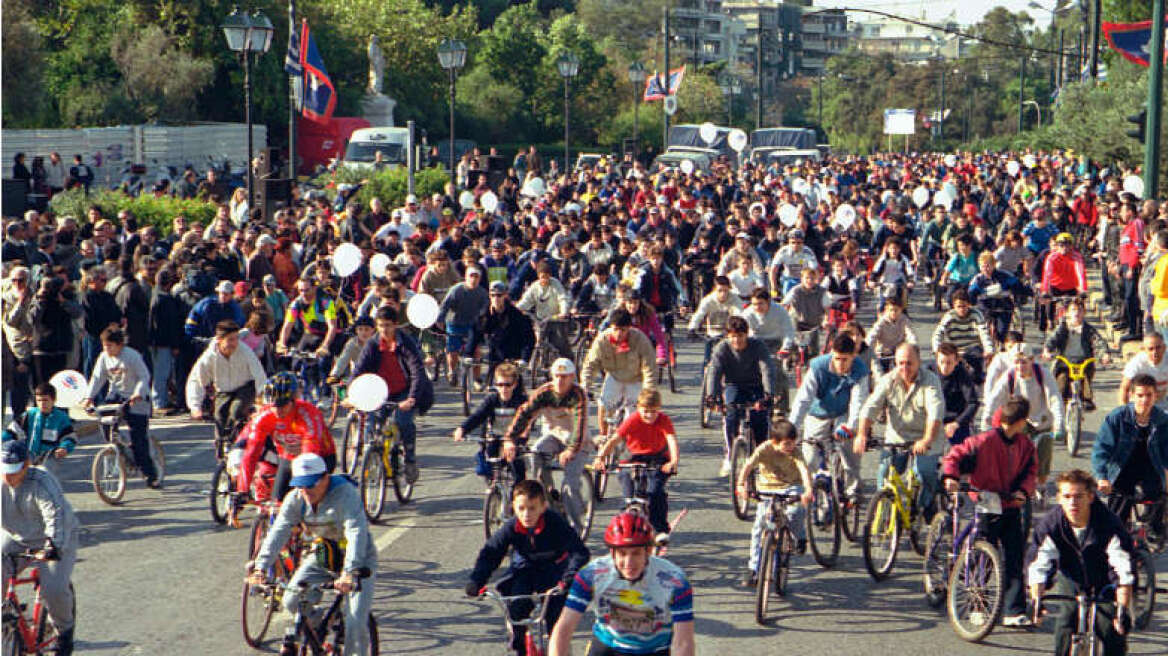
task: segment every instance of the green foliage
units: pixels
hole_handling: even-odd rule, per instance
[[[207,226],[214,217],[218,208],[215,204],[197,199],[184,200],[165,196],[160,197],[144,194],[135,198],[116,190],[95,189],[87,196],[80,188],[55,194],[50,203],[51,208],[60,216],[72,216],[84,221],[89,206],[96,205],[101,206],[104,216],[114,216],[122,210],[129,210],[137,218],[139,225],[153,224],[162,234],[169,234],[175,217],[181,215],[192,221],[198,221]]]
[[[364,183],[354,199],[367,208],[370,201],[375,197],[379,198],[385,206],[390,208],[403,206],[408,192],[408,175],[405,168],[397,168],[371,173],[340,168],[334,173],[318,177],[313,181],[315,185],[333,188],[338,184],[345,183],[355,184]],[[446,173],[440,168],[421,169],[415,173],[415,193],[420,196],[442,193],[448,180]]]

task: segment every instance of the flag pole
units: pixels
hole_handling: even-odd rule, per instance
[[[294,181],[297,176],[297,115],[296,88],[299,76],[289,75],[289,94],[288,155],[288,170],[287,177]],[[296,23],[295,0],[289,0],[288,12],[289,22],[289,40],[291,41],[297,29]]]

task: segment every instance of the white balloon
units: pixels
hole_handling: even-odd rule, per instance
[[[474,194],[468,190],[464,190],[459,197],[459,202],[460,206],[464,209],[471,207],[473,205],[475,198]]]
[[[791,182],[792,192],[804,195],[810,190],[810,185],[804,178],[797,178]]]
[[[439,312],[439,304],[430,294],[418,293],[411,298],[407,305],[407,317],[412,325],[422,330],[424,330],[432,326],[437,320]]]
[[[522,187],[521,194],[524,196],[532,198],[537,198],[544,195],[546,191],[546,185],[542,178],[535,177],[526,181]]]
[[[951,199],[955,199],[957,196],[957,190],[956,186],[953,182],[947,181],[942,184],[942,192],[946,193]]]
[[[733,150],[740,152],[745,149],[748,143],[748,136],[742,129],[733,129],[728,136],[728,143]]]
[[[894,192],[891,190],[884,190],[881,194],[881,203],[887,205],[890,199],[894,196]]]
[[[798,208],[793,205],[788,203],[783,205],[778,212],[781,223],[785,226],[789,227],[793,226],[797,223],[799,214]]]
[[[384,253],[375,253],[370,259],[370,273],[375,278],[380,278],[384,277],[387,268],[391,262],[389,256]]]
[[[49,382],[56,390],[56,397],[55,406],[65,408],[77,407],[86,397],[88,386],[86,378],[79,372],[67,369],[58,372],[51,377]]]
[[[350,242],[345,242],[337,246],[333,254],[332,261],[333,269],[336,274],[341,277],[347,277],[353,274],[360,266],[364,258],[360,249],[355,245]]]
[[[760,212],[761,217],[765,217],[767,213],[767,208],[762,202],[756,202],[751,204],[749,208],[750,212],[752,212],[757,208]]]
[[[1143,200],[1144,196],[1145,187],[1143,179],[1135,175],[1129,175],[1124,178],[1123,183],[1123,190],[1132,194]]]
[[[491,191],[486,191],[480,198],[483,208],[488,212],[495,212],[499,204],[499,200],[496,194]]]
[[[680,162],[680,167],[681,171],[687,175],[691,175],[694,171],[694,161],[686,159]]]
[[[912,198],[914,203],[917,207],[922,209],[928,205],[931,195],[929,189],[923,186],[916,188],[912,193]]]
[[[944,161],[945,165],[950,168],[953,168],[957,166],[958,161],[956,155],[950,154],[944,157]]]
[[[943,189],[936,194],[935,194],[933,199],[934,205],[942,207],[947,210],[951,208],[954,197],[950,195],[947,189]]]
[[[1008,174],[1013,177],[1017,177],[1020,171],[1020,166],[1018,162],[1013,160],[1008,161],[1006,166]]]
[[[717,136],[717,127],[711,122],[705,122],[699,126],[699,136],[708,144],[712,144]]]
[[[1034,168],[1037,162],[1035,157],[1031,154],[1027,154],[1023,156],[1022,163],[1028,168]]]
[[[355,378],[349,385],[347,389],[347,397],[354,407],[365,412],[373,412],[380,408],[388,397],[388,388],[386,382],[380,375],[373,373],[366,373]]]
[[[835,225],[842,230],[846,230],[852,226],[856,218],[856,210],[852,205],[844,203],[837,207],[835,214]]]

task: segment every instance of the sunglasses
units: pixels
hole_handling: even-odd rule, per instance
[[[517,384],[513,381],[497,381],[493,384],[497,387],[506,388],[510,388],[515,386]]]

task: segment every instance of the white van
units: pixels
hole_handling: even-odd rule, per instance
[[[381,152],[381,160],[388,169],[406,166],[409,135],[409,128],[385,127],[372,127],[353,130],[341,164],[349,169],[371,168],[377,160],[377,153]]]

